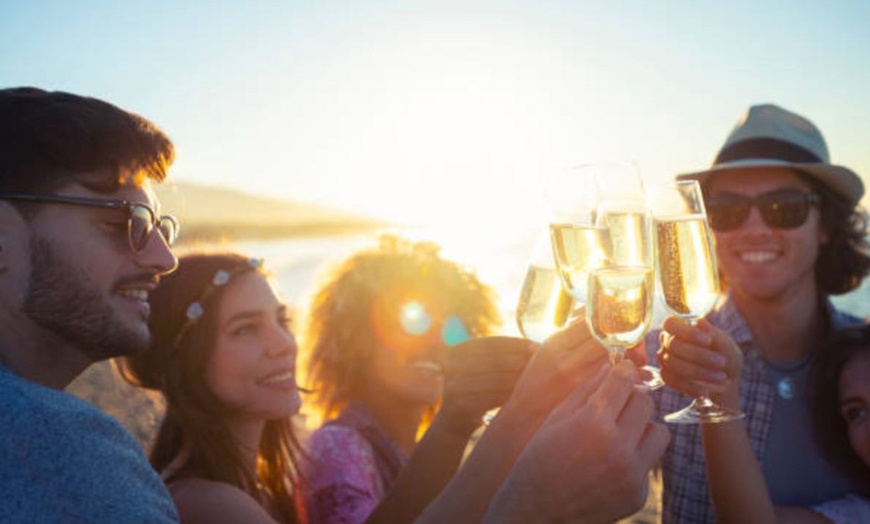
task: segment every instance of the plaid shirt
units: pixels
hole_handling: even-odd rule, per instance
[[[662,522],[713,523],[717,522],[708,489],[700,427],[695,424],[669,424],[672,440],[662,460]],[[707,318],[710,323],[727,332],[744,352],[744,362],[739,390],[741,406],[746,415],[746,425],[749,439],[756,458],[761,461],[769,429],[772,421],[775,396],[775,385],[769,380],[759,347],[753,342],[751,331],[731,300],[725,299]],[[654,393],[657,397],[657,419],[661,420],[664,415],[682,409],[690,403],[691,399],[666,387]],[[858,322],[857,318],[836,310],[830,302],[825,302],[833,329]],[[646,344],[648,354],[654,355],[659,346],[658,330],[647,335]]]

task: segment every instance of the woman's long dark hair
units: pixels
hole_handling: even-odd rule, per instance
[[[846,474],[861,483],[865,490],[864,496],[870,494],[870,466],[863,461],[854,450],[849,440],[847,424],[841,413],[840,404],[840,377],[845,366],[857,355],[870,352],[870,325],[863,324],[858,326],[840,329],[831,335],[816,354],[810,374],[809,383],[810,399],[815,431],[825,453],[835,465]]]
[[[176,271],[164,277],[150,297],[151,313],[149,324],[153,338],[149,350],[120,362],[122,376],[135,385],[158,390],[165,396],[167,409],[150,453],[151,464],[160,473],[182,453],[189,453],[189,457],[173,478],[196,477],[229,484],[240,488],[260,500],[260,487],[264,488],[277,504],[285,522],[304,522],[304,512],[298,498],[298,462],[301,449],[290,418],[267,421],[257,454],[257,470],[254,475],[243,466],[242,453],[226,422],[230,411],[211,391],[206,378],[206,366],[218,332],[218,310],[224,291],[232,282],[218,288],[211,283],[220,270],[232,275],[259,270],[251,266],[248,258],[235,254],[193,254],[181,258]],[[193,323],[187,325],[187,309],[194,301],[202,301],[202,315]],[[212,290],[203,301],[203,293],[210,285]]]

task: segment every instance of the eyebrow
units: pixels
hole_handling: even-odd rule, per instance
[[[232,316],[224,322],[224,326],[228,326],[234,323],[241,321],[256,319],[263,315],[262,311],[258,310],[252,310],[248,311],[243,311]]]
[[[862,403],[863,401],[860,397],[854,396],[850,397],[840,400],[839,405],[841,407],[842,407],[848,404],[857,403]]]
[[[228,325],[240,321],[257,319],[260,317],[269,314],[261,310],[249,310],[240,312],[232,316],[224,322],[224,325]],[[282,304],[277,308],[276,312],[277,314],[286,315],[290,309],[286,305]]]

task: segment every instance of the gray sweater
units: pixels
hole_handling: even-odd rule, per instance
[[[117,421],[86,402],[65,392],[54,390],[22,379],[0,364],[0,523],[178,523],[178,517],[168,492],[148,462],[139,444]]]

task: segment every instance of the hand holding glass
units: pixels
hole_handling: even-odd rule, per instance
[[[675,315],[684,319],[690,324],[694,324],[712,310],[719,298],[718,275],[713,245],[705,211],[701,189],[697,181],[688,180],[662,185],[655,189],[653,217],[658,265],[657,274],[665,305]],[[743,413],[721,407],[705,394],[694,399],[690,405],[679,411],[665,416],[665,421],[673,423],[708,423],[723,422],[743,418]]]

